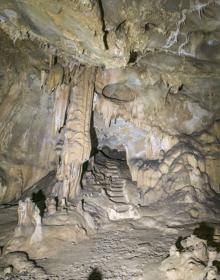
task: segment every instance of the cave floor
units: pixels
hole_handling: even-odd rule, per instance
[[[182,229],[177,233],[165,233],[156,229],[151,228],[147,229],[135,228],[127,222],[119,222],[108,226],[100,232],[77,244],[66,242],[55,256],[45,259],[37,260],[37,264],[45,269],[49,275],[48,279],[90,280],[94,279],[99,280],[109,279],[120,280],[124,279],[127,280],[151,280],[155,279],[159,280],[166,279],[160,274],[159,267],[160,263],[168,254],[170,246],[176,243],[179,237],[189,236],[193,231],[194,226],[189,226]],[[0,219],[1,223],[0,234],[1,247],[10,237],[16,224],[16,207],[0,209]],[[26,275],[14,276],[2,278],[0,279],[36,279]]]
[[[117,229],[100,233],[87,240],[77,244],[68,244],[56,257],[44,260],[38,261],[38,264],[45,268],[50,274],[57,275],[59,279],[72,279],[76,280],[91,279],[110,279],[119,280],[123,279],[127,280],[132,279],[144,279],[149,280],[158,279],[162,279],[158,270],[158,266],[161,260],[165,258],[168,253],[170,245],[176,242],[177,236],[175,235],[165,235],[158,231],[153,229],[141,230],[133,229],[121,230],[119,226]]]

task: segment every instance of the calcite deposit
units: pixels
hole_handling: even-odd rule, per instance
[[[4,277],[43,277],[80,280],[85,279],[107,279],[210,280],[219,279],[218,263],[220,208],[220,0],[125,0],[1,0],[0,7],[0,248],[0,274]],[[182,236],[190,236],[178,246],[171,247],[169,257],[165,259],[168,247]],[[216,248],[216,252],[209,245],[210,239]],[[205,223],[205,236],[202,227]]]
[[[219,258],[217,251],[213,248],[209,248],[207,245],[207,241],[205,241],[193,235],[181,241],[181,245],[182,249],[178,250],[175,245],[171,246],[170,251],[169,257],[162,262],[160,269],[164,272],[167,279],[172,280],[178,280],[191,279],[195,280],[199,279],[210,280],[218,280],[220,277],[217,267],[216,268],[215,263]]]

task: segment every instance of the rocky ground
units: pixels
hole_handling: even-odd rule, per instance
[[[36,260],[37,265],[43,268],[47,274],[47,279],[71,279],[75,280],[92,279],[127,280],[131,279],[138,280],[142,280],[165,279],[159,270],[160,263],[168,255],[170,246],[178,241],[182,237],[188,236],[194,232],[198,225],[186,225],[175,233],[167,233],[154,229],[148,229],[134,228],[131,224],[123,222],[119,222],[107,227],[102,231],[77,244],[67,242],[54,257],[38,260]],[[16,214],[15,207],[10,208],[1,209],[0,214],[1,227],[0,234],[2,247],[6,241],[11,234],[16,224]],[[27,273],[21,273],[17,275],[6,275],[0,279],[40,279],[40,277],[32,276],[31,271]],[[206,231],[206,237],[211,238]],[[2,256],[1,265],[5,259]],[[202,233],[197,229],[197,234]],[[211,230],[208,226],[205,230]]]

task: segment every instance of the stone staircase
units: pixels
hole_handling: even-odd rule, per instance
[[[108,158],[103,155],[98,155],[95,160],[95,164],[97,164],[97,169],[101,170],[104,175],[103,188],[111,201],[115,203],[115,210],[118,212],[123,212],[128,210],[129,208],[129,202],[126,196],[126,179],[123,175],[121,170],[127,168],[126,163],[124,162],[120,162]],[[120,163],[120,167],[119,169],[119,165]]]

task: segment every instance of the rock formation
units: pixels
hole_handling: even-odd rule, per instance
[[[108,158],[104,153],[100,152],[91,160],[89,169],[84,178],[83,177],[84,195],[83,206],[84,210],[90,213],[98,206],[103,213],[97,213],[101,221],[104,213],[109,220],[137,219],[141,217],[138,211],[138,206],[141,202],[141,192],[137,188],[136,184],[132,183],[130,173],[125,159],[118,161],[116,159]],[[109,154],[113,154],[111,150]],[[105,219],[101,222],[105,223]]]
[[[14,259],[21,259],[22,267],[26,261],[31,266],[24,251],[32,258],[55,257],[61,249],[82,240],[86,240],[113,230],[155,230],[172,236],[185,229],[189,235],[197,225],[206,222],[217,228],[220,220],[220,97],[219,93],[220,85],[220,0],[165,0],[161,1],[143,0],[136,1],[108,0],[26,0],[20,1],[2,0],[0,4],[0,51],[1,55],[0,76],[0,221],[7,219],[6,210],[18,208],[18,221],[6,222],[1,234],[0,229],[0,255],[10,259],[4,268],[6,272],[20,271]],[[193,236],[182,242],[182,251],[172,246],[169,258],[162,263],[162,270],[169,279],[219,279],[212,262],[215,252],[208,248],[205,241]],[[141,279],[135,273],[108,279]],[[78,279],[87,279],[85,275]]]
[[[63,198],[73,200],[80,193],[80,183],[82,171],[82,164],[89,159],[91,150],[90,127],[92,107],[94,86],[95,69],[93,68],[85,69],[87,68],[79,68],[77,75],[79,82],[71,89],[70,100],[67,110],[67,114],[64,129],[64,140],[63,149],[61,153],[60,164],[58,168],[57,179],[63,182]]]
[[[7,274],[18,273],[20,274],[29,272],[33,277],[38,277],[38,279],[47,279],[48,276],[47,275],[43,269],[41,267],[37,266],[35,262],[30,260],[26,254],[22,252],[15,252],[7,254],[4,261],[7,266],[8,264],[8,268],[5,271],[6,276]]]
[[[207,245],[207,241],[201,239],[193,235],[181,241],[182,250],[178,250],[175,245],[171,246],[170,251],[169,257],[163,261],[160,267],[161,271],[165,273],[167,279],[172,280],[183,280],[187,279],[200,280],[216,280],[220,278],[217,267],[214,264],[215,261],[219,259],[217,251],[213,248],[209,248]]]
[[[56,253],[58,249],[58,244],[61,244],[67,241],[71,242],[75,242],[86,238],[87,229],[87,224],[83,216],[75,211],[67,211],[61,208],[59,209],[56,208],[56,203],[53,198],[48,198],[46,202],[47,207],[47,211],[41,218],[39,208],[28,198],[24,201],[19,201],[18,214],[18,223],[15,229],[14,235],[5,247],[3,254],[7,256],[13,252],[27,252],[30,257],[37,258],[42,258],[47,257]]]

